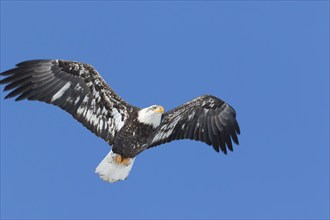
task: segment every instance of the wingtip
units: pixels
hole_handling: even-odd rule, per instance
[[[8,99],[12,97],[9,96],[11,95],[9,94],[5,96],[4,99]],[[5,91],[5,90],[4,89],[4,91]]]
[[[218,146],[216,146],[212,145],[213,148],[218,154],[220,150]]]
[[[238,134],[242,133],[240,131],[240,127],[236,119],[235,122],[235,129],[237,134]]]
[[[25,98],[18,97],[14,100],[17,101],[21,101],[25,99]]]
[[[6,84],[5,83],[5,79],[4,77],[1,81],[0,79],[0,85]],[[2,73],[0,75],[3,76]]]

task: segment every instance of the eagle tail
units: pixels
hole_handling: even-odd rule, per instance
[[[132,167],[134,162],[135,158],[133,158],[123,159],[120,163],[117,158],[119,156],[121,159],[121,156],[110,151],[107,155],[96,168],[95,172],[98,173],[101,179],[108,182],[113,183],[118,181],[127,179],[127,178]]]

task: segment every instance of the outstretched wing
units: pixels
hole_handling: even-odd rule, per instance
[[[37,100],[58,106],[69,113],[87,128],[110,144],[112,144],[116,134],[124,124],[129,115],[135,108],[127,103],[116,94],[106,83],[95,69],[90,65],[77,62],[58,60],[32,60],[17,64],[16,67],[0,74],[6,77],[0,81],[0,84],[7,84],[3,91],[12,90],[5,98],[11,98],[17,96],[16,101],[25,99],[32,100]]]
[[[156,146],[170,141],[182,139],[190,139],[204,142],[209,145],[212,145],[215,150],[219,153],[219,148],[226,154],[227,152],[226,145],[231,152],[233,149],[231,139],[237,144],[239,144],[237,134],[240,134],[240,129],[237,121],[236,120],[236,112],[232,107],[223,101],[213,96],[205,95],[206,96],[201,96],[170,111],[165,113],[156,133],[151,142],[150,147]]]

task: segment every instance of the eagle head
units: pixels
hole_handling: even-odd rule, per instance
[[[138,118],[137,118],[139,122],[144,124],[153,126],[154,128],[158,127],[161,122],[162,114],[164,113],[164,109],[162,106],[158,105],[152,105],[152,106],[139,110],[138,114]]]

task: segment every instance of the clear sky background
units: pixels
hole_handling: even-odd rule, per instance
[[[102,218],[106,219],[117,218],[272,218],[329,219],[329,1],[173,1],[169,2],[153,1],[45,2],[1,1],[1,71],[11,68],[17,63],[25,60],[41,58],[54,58],[81,61],[92,64],[116,92],[131,104],[142,107],[160,103],[168,110],[203,94],[212,94],[230,103],[236,110],[241,129],[240,145],[227,155],[218,154],[210,147],[200,142],[188,141],[177,141],[142,153],[137,159],[128,180],[112,184],[103,182],[93,170],[110,150],[108,145],[78,123],[68,114],[58,108],[38,102],[3,100],[5,93],[1,93],[1,218]]]

